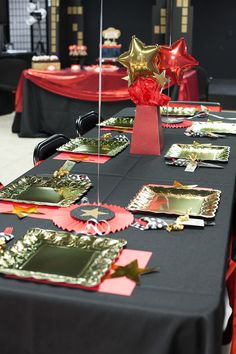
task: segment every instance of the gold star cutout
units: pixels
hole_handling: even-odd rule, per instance
[[[122,80],[129,81],[129,76],[128,75],[126,76],[121,78]]]
[[[24,207],[18,206],[13,206],[13,209],[8,211],[6,211],[3,213],[10,214],[14,214],[18,216],[21,219],[29,215],[30,214],[42,214],[37,211],[37,206]]]
[[[128,51],[122,54],[118,57],[118,61],[124,66],[128,69],[129,79],[129,85],[133,83],[137,77],[149,74],[150,76],[154,72],[159,72],[155,67],[153,62],[154,58],[158,51],[158,45],[151,45],[145,46],[143,42],[134,36],[133,35]]]
[[[149,267],[143,268],[139,268],[137,259],[136,259],[125,266],[119,266],[113,265],[112,268],[113,269],[116,271],[109,276],[111,278],[123,277],[124,276],[133,281],[138,285],[140,284],[140,275],[154,272],[158,272],[158,269],[154,268],[147,268]]]
[[[80,210],[84,213],[80,215],[83,216],[90,216],[95,218],[96,219],[97,219],[99,215],[105,215],[108,213],[100,211],[99,212],[99,208],[97,206],[96,208],[85,210],[87,209],[82,209]]]
[[[155,73],[154,72],[154,77],[161,86],[163,88],[168,80],[166,76],[164,75],[166,74],[165,69],[161,74]]]
[[[89,157],[85,156],[81,156],[83,157],[77,157],[69,158],[68,160],[76,162],[79,162],[89,160]]]
[[[174,180],[174,182],[172,186],[175,188],[190,189],[195,188],[199,185],[184,185],[178,181]]]

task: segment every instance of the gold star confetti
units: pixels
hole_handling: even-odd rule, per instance
[[[6,211],[2,213],[10,214],[14,214],[18,216],[21,219],[29,215],[30,214],[42,214],[38,212],[38,208],[37,206],[23,207],[15,205],[14,205],[12,210]]]
[[[69,171],[67,170],[63,170],[65,169],[61,168],[58,170],[54,171],[53,176],[56,178],[60,178],[64,176],[69,174]]]
[[[89,160],[89,157],[88,156],[84,156],[82,157],[72,157],[68,159],[68,160],[76,162],[80,162]]]
[[[199,185],[184,185],[179,182],[175,180],[173,184],[173,187],[175,188],[190,189],[195,188]]]
[[[143,268],[139,268],[137,259],[135,259],[135,260],[124,266],[120,266],[114,265],[111,267],[116,271],[110,275],[109,278],[126,277],[131,280],[135,282],[138,286],[140,283],[140,275],[160,271],[156,268],[149,268],[147,267]]]
[[[158,74],[159,73],[154,73],[154,77],[158,82],[161,86],[162,87],[164,87],[168,80],[165,74],[166,74],[165,69],[162,73]]]

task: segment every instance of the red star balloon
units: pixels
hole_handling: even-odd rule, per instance
[[[185,69],[190,69],[190,68],[199,64],[198,61],[193,58],[187,51],[187,45],[183,37],[175,42],[170,46],[160,46],[159,52],[156,58],[156,64],[157,68],[161,71],[166,70],[166,75],[171,79],[172,83],[180,84],[182,79],[183,73]]]

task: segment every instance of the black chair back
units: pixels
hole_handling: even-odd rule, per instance
[[[46,139],[37,144],[37,145],[34,150],[33,155],[33,161],[35,165],[38,161],[44,160],[49,157],[55,153],[57,148],[58,148],[69,141],[70,139],[66,136],[62,134],[54,134]]]
[[[80,136],[83,135],[90,130],[95,127],[98,122],[98,115],[95,111],[91,111],[87,113],[78,117],[76,121],[76,128],[77,132]],[[101,117],[101,121],[103,120]]]
[[[209,85],[210,79],[208,76],[207,72],[204,68],[200,66],[193,67],[195,71],[196,69],[198,81],[199,101],[208,101],[209,91]]]

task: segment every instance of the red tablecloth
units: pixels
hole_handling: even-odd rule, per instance
[[[22,112],[24,79],[28,79],[38,86],[53,93],[67,97],[83,100],[94,101],[98,101],[98,78],[99,76],[97,72],[89,72],[83,71],[76,73],[69,70],[64,70],[49,72],[29,69],[23,71],[17,88],[15,107],[16,112]],[[120,69],[114,72],[102,72],[102,102],[115,101],[131,100],[128,92],[127,81],[122,78],[127,75],[125,69]],[[180,87],[178,100],[189,101],[198,101],[198,88],[197,75],[195,71],[191,70],[184,74],[183,82]]]
[[[94,101],[98,101],[98,78],[99,76],[97,72],[89,72],[83,71],[76,73],[69,70],[64,70],[52,72],[40,71],[29,69],[23,71],[16,92],[16,112],[22,112],[22,99],[23,95],[24,79],[28,79],[38,86],[53,93],[67,97],[83,100]],[[120,69],[114,72],[102,72],[102,102],[130,100],[127,85],[127,81],[122,79],[126,74],[126,70]]]

